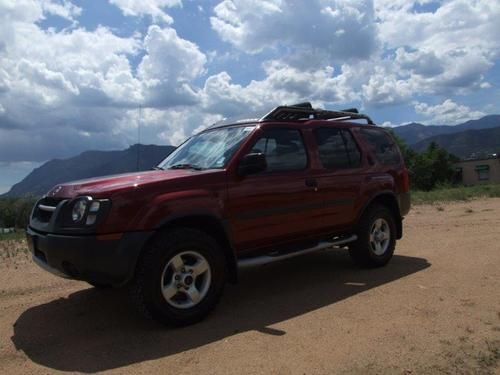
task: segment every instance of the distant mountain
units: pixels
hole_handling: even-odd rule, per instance
[[[54,186],[60,183],[65,182],[93,177],[130,172],[138,170],[149,170],[157,164],[176,148],[172,146],[140,145],[136,144],[125,150],[119,151],[86,151],[75,157],[67,159],[54,159],[33,170],[29,175],[20,182],[14,185],[9,192],[2,196],[13,197],[23,196],[31,194],[36,195],[43,195]],[[139,167],[137,170],[137,157],[139,151]]]
[[[484,154],[500,153],[500,126],[498,127],[489,129],[471,130],[467,130],[450,134],[442,134],[429,137],[410,146],[417,151],[424,151],[431,142],[435,142],[440,146],[444,148],[449,152],[461,158],[465,158],[469,157],[473,154]]]
[[[491,128],[500,127],[500,115],[489,115],[476,120],[471,120],[454,126],[444,125],[425,125],[417,123],[412,123],[392,128],[395,134],[404,140],[407,144],[411,145],[430,137],[442,134],[449,134],[456,133],[468,130],[488,129]]]

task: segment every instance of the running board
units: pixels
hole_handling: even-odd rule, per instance
[[[291,258],[302,255],[322,250],[336,246],[343,245],[357,240],[357,235],[352,235],[352,236],[334,241],[328,242],[321,242],[316,246],[299,251],[289,253],[281,255],[274,255],[276,256],[269,255],[257,256],[259,257],[245,258],[241,259],[237,261],[238,267],[242,268],[262,265]]]

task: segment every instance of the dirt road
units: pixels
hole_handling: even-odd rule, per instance
[[[165,329],[152,322],[145,321],[130,308],[125,291],[97,291],[83,283],[59,279],[38,269],[19,245],[0,242],[0,374],[109,371],[118,373],[211,374],[304,374],[360,373],[428,374],[443,373],[500,374],[500,198],[436,206],[416,206],[405,221],[405,238],[397,244],[396,255],[386,269],[362,270],[353,265],[345,251],[323,252],[244,271],[238,285],[229,286],[215,313],[202,323],[182,329]]]

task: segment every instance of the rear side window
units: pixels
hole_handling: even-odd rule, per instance
[[[380,163],[386,165],[390,165],[399,164],[401,160],[399,150],[396,144],[392,138],[386,132],[382,130],[376,129],[361,128],[360,132],[370,146],[372,152]]]
[[[355,168],[360,166],[361,158],[360,152],[352,135],[348,130],[333,128],[322,128],[314,130],[314,133],[318,147],[319,157],[324,168],[331,169],[340,169]]]
[[[263,135],[255,143],[251,150],[252,153],[262,153],[266,156],[267,166],[266,172],[290,171],[299,170],[304,170],[307,166],[307,156],[304,144],[299,130],[285,129],[273,129],[264,131]]]

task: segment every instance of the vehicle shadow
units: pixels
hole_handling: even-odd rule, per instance
[[[238,285],[228,286],[221,302],[215,312],[202,322],[189,327],[170,329],[144,319],[134,311],[128,303],[126,292],[122,290],[99,291],[91,288],[73,293],[68,297],[30,308],[21,314],[14,326],[13,342],[16,348],[23,351],[34,362],[53,369],[64,371],[93,372],[116,368],[148,360],[152,360],[199,347],[247,330],[257,330],[266,334],[283,335],[287,333],[268,326],[335,303],[364,291],[389,283],[421,271],[430,266],[426,259],[396,255],[387,267],[371,270],[355,268],[345,251],[330,251],[296,258],[265,266],[242,271]]]

